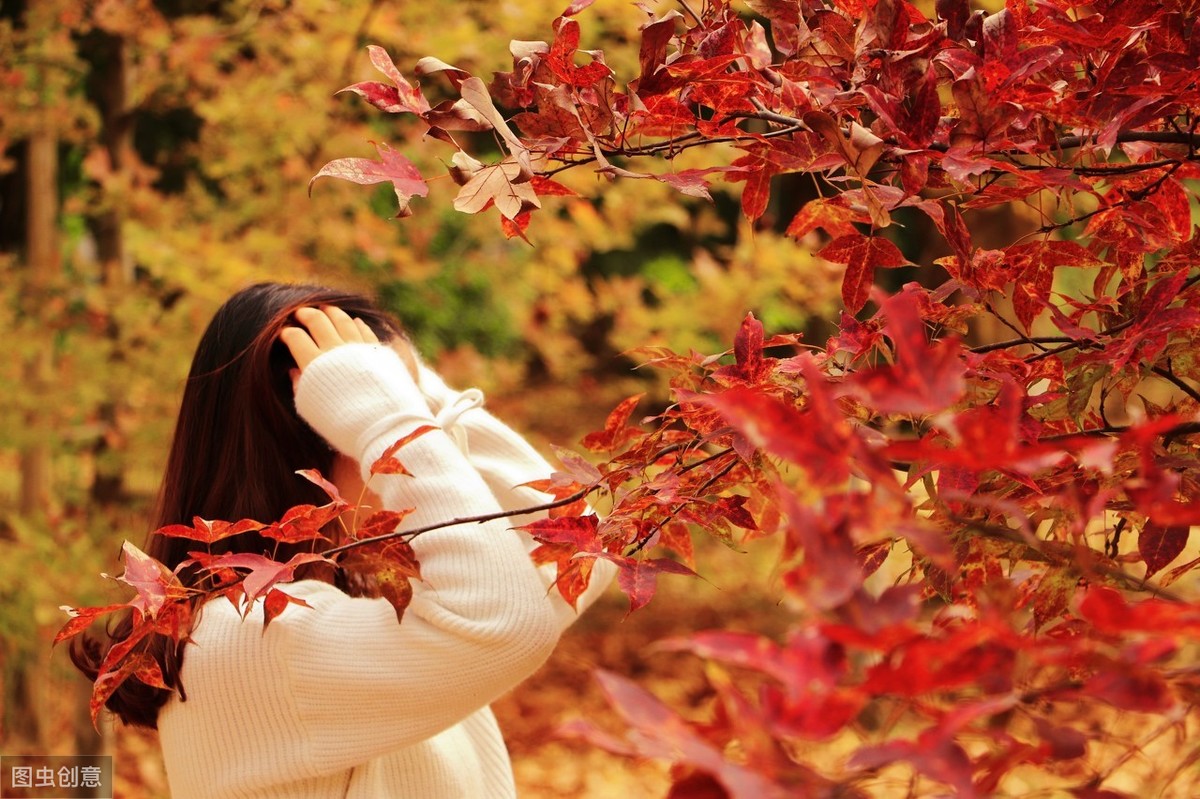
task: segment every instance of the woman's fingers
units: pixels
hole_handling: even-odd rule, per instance
[[[301,371],[322,352],[347,343],[378,343],[379,339],[365,322],[349,315],[341,308],[329,306],[320,308],[304,307],[296,310],[293,315],[300,326],[287,326],[280,332],[280,340],[288,347]]]
[[[363,338],[363,341],[369,343],[378,343],[379,339],[371,328],[361,319],[356,317],[353,320]]]
[[[304,328],[292,326],[284,327],[279,336],[280,340],[287,346],[300,370],[305,369],[322,351],[311,336]]]
[[[329,306],[321,309],[325,314],[344,343],[362,343],[364,340],[359,326],[355,324],[355,320],[339,307]]]
[[[317,308],[303,307],[294,311],[294,316],[298,322],[306,328],[312,339],[321,350],[328,350],[345,342],[327,313]]]

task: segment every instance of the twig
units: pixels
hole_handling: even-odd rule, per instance
[[[1038,443],[1060,441],[1082,436],[1098,436],[1119,434],[1131,429],[1127,426],[1117,425],[1105,425],[1101,427],[1082,430],[1075,432],[1058,434],[1042,437],[1037,439]]]
[[[812,130],[802,119],[768,110],[757,98],[752,98],[755,113],[733,115],[731,119],[767,121],[784,127],[762,133],[706,138],[697,131],[652,145],[629,147],[622,144],[599,149],[601,156],[636,158],[669,153],[673,155],[684,150],[710,145],[779,137]],[[1196,160],[1193,153],[1179,159],[1164,159],[1143,164],[1121,164],[1110,166],[1066,166],[1068,170],[1082,175],[1093,176],[1115,175],[1157,169],[1166,169],[1159,182],[1168,177],[1187,160]],[[1117,138],[1117,142],[1136,142],[1169,143],[1200,145],[1200,134],[1179,133],[1174,131],[1122,131]],[[596,155],[590,155],[565,162],[540,174],[551,177],[559,173],[597,160]],[[1057,140],[1047,153],[1081,146],[1094,137],[1064,136]],[[1035,232],[1046,233],[1083,221],[1107,209],[1097,209],[1061,223],[1044,226]],[[1031,155],[1026,152],[1015,150],[1002,150],[982,153],[991,157],[1014,157]],[[933,143],[926,149],[936,152],[948,151],[949,145]],[[1051,165],[1026,165],[1021,168],[1044,169],[1055,167]],[[892,147],[902,147],[900,143],[889,139],[884,142]],[[989,178],[993,182],[1003,176],[998,172]]]
[[[1164,368],[1160,366],[1153,366],[1150,371],[1174,385],[1199,404],[1200,402],[1200,391],[1198,391],[1180,378],[1170,369],[1168,363],[1168,368]]]
[[[1105,554],[1109,557],[1115,560],[1119,553],[1119,548],[1121,537],[1127,523],[1127,518],[1122,516],[1118,521],[1114,528],[1112,538],[1106,541],[1105,546]]]
[[[1200,136],[1194,133],[1174,131],[1119,131],[1116,138],[1116,143],[1144,142],[1166,144],[1185,144],[1192,148],[1196,148],[1200,143]],[[1055,142],[1058,149],[1073,149],[1096,141],[1099,134],[1063,136]]]
[[[1186,156],[1190,158],[1195,149],[1200,146],[1200,134],[1192,132],[1172,131],[1148,131],[1127,130],[1119,131],[1116,137],[1116,143],[1142,142],[1164,144],[1186,144],[1193,150]],[[1048,146],[1047,153],[1081,147],[1096,142],[1098,134],[1089,135],[1070,135],[1062,136]],[[1028,156],[1032,153],[1016,149],[998,150],[982,153],[991,156]],[[773,119],[767,120],[793,125],[804,125],[801,119],[771,112]],[[950,150],[950,144],[931,143],[927,149],[939,152],[944,152]],[[766,118],[756,114],[738,115],[742,118]],[[902,146],[899,142],[885,138],[885,143],[894,146]],[[1160,164],[1146,164],[1137,166],[1152,168]],[[1084,167],[1089,170],[1095,167]]]
[[[1026,337],[988,344],[970,348],[971,353],[980,354],[1017,346],[1042,344],[1063,343],[1077,341],[1067,336],[1048,336],[1046,337]]]
[[[1106,380],[1100,384],[1100,391],[1099,402],[1097,408],[1101,420],[1106,427],[1110,427],[1111,424],[1108,418],[1106,407],[1108,403],[1108,398],[1112,389],[1111,385]]]
[[[751,97],[750,101],[757,111],[756,115],[744,117],[750,119],[757,119],[787,126],[795,127],[804,130],[809,130],[808,126],[800,119],[771,111],[757,98]]]
[[[1168,795],[1167,790],[1178,778],[1193,768],[1200,759],[1200,748],[1194,748],[1190,754],[1179,762],[1168,780],[1163,786],[1162,795]],[[1185,715],[1190,715],[1196,710],[1195,705],[1189,705]]]
[[[801,124],[759,134],[746,134],[742,136],[725,136],[706,139],[700,134],[695,132],[687,134],[653,145],[641,147],[623,147],[600,148],[600,153],[605,157],[620,157],[633,158],[657,155],[666,152],[674,153],[700,146],[740,142],[749,139],[755,141],[789,135],[808,129]],[[572,168],[594,162],[598,159],[594,154],[573,160],[564,162],[560,166],[539,173],[547,178]]]
[[[724,449],[692,463],[680,468],[679,473],[681,474],[691,470],[718,458],[731,453],[734,451],[732,447]]]
[[[626,553],[626,557],[631,557],[644,549],[651,539],[689,503],[685,500],[679,503],[647,533],[638,539],[630,550]],[[718,480],[732,470],[738,461],[735,457],[694,491],[694,496],[699,496]],[[688,468],[696,466],[701,463],[710,461],[722,455],[730,454],[734,451],[731,448],[694,464],[690,464]]]
[[[578,501],[599,488],[598,484],[584,487],[578,491],[566,497],[548,503],[517,509],[467,517],[461,517],[409,530],[398,531],[347,543],[318,553],[324,557],[329,557],[357,547],[402,538],[412,538],[424,533],[453,526],[472,523],[479,524],[498,519],[524,515],[566,506]]]
[[[1023,559],[1042,562],[1061,567],[1075,566],[1082,576],[1092,573],[1114,580],[1127,590],[1148,593],[1171,602],[1185,603],[1189,600],[1163,587],[1132,575],[1117,567],[1098,564],[1080,564],[1077,559],[1064,557],[1061,553],[1050,551],[1039,538],[1031,540],[1009,528],[981,523],[965,519],[955,518],[955,521],[962,523],[990,538],[1002,540],[1026,547]],[[1085,551],[1097,554],[1094,550],[1088,548]]]
[[[1097,787],[1110,777],[1135,755],[1141,753],[1145,747],[1161,736],[1173,727],[1179,725],[1179,718],[1169,717],[1163,723],[1139,743],[1135,744],[1113,760],[1109,762],[1106,769],[1094,777],[1093,782]]]
[[[1119,175],[1135,173],[1152,169],[1168,167],[1178,167],[1181,161],[1174,159],[1161,159],[1153,162],[1121,164],[1097,166],[1080,166],[1072,167],[1071,171],[1077,174],[1093,177],[1102,177],[1106,175]],[[1037,171],[1060,168],[1057,164],[1020,164],[1016,167],[1022,171]]]
[[[685,0],[679,0],[679,3],[686,13],[691,16],[697,25],[702,25],[703,21],[689,5]]]
[[[999,321],[1015,333],[1026,343],[1042,350],[1047,350],[1037,340],[1030,337],[1009,321],[1001,314],[989,303],[985,303],[985,308]]]
[[[1189,422],[1178,425],[1165,433],[1163,437],[1163,446],[1168,447],[1177,438],[1182,436],[1200,433],[1200,422]]]
[[[1095,342],[1080,340],[1076,340],[1028,357],[1024,361],[1028,363],[1058,354],[1076,348],[1087,348],[1096,346]],[[1138,320],[1131,318],[1099,332],[1099,336],[1110,336],[1131,327]]]

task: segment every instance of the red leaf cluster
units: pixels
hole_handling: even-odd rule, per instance
[[[146,646],[153,637],[166,638],[173,647],[188,641],[195,606],[212,598],[223,596],[246,617],[261,604],[264,630],[291,604],[307,608],[306,602],[278,587],[297,579],[297,571],[317,565],[342,569],[354,594],[384,597],[393,605],[400,620],[412,597],[410,579],[420,579],[420,568],[413,549],[396,528],[412,510],[379,510],[369,516],[349,534],[350,542],[323,552],[301,552],[284,561],[252,552],[213,551],[212,546],[247,532],[288,544],[328,539],[321,531],[345,515],[357,519],[358,509],[343,499],[335,485],[315,470],[301,470],[297,474],[322,489],[331,499],[326,505],[298,505],[287,510],[277,522],[265,523],[249,519],[232,522],[194,518],[192,525],[168,525],[152,535],[187,538],[208,548],[193,552],[173,571],[127,541],[122,547],[126,568],[119,580],[133,588],[136,595],[126,603],[80,608],[63,607],[70,618],[54,638],[54,644],[82,635],[99,618],[115,613],[130,614],[132,621],[130,635],[111,646],[101,663],[90,703],[93,724],[110,696],[129,678],[166,690],[160,663]],[[434,428],[424,425],[390,446],[372,466],[371,474],[410,474],[395,456],[402,447]]]

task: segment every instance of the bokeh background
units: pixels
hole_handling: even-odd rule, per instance
[[[0,564],[0,751],[15,753],[114,753],[120,797],[166,797],[166,783],[153,734],[105,725],[98,735],[87,719],[88,686],[49,642],[65,617],[58,606],[125,601],[119,587],[100,573],[119,573],[119,544],[143,541],[190,354],[208,318],[226,296],[252,281],[281,279],[343,284],[373,293],[406,324],[424,354],[456,386],[482,386],[492,408],[548,452],[551,444],[573,447],[621,398],[644,391],[647,414],[667,401],[666,385],[629,350],[643,345],[721,353],[750,309],[774,332],[805,331],[818,343],[837,312],[840,274],[780,232],[814,186],[797,176],[781,176],[767,214],[752,230],[738,214],[739,185],[717,185],[712,203],[682,197],[656,180],[608,184],[585,168],[560,177],[580,194],[538,214],[527,243],[504,239],[494,213],[469,218],[452,210],[453,184],[435,179],[430,199],[414,202],[415,216],[397,221],[390,186],[364,187],[309,178],[331,158],[375,155],[370,141],[388,141],[433,176],[451,151],[337,89],[374,76],[364,46],[380,43],[405,72],[427,54],[482,75],[510,67],[509,39],[547,40],[564,0],[3,0],[0,9]],[[667,578],[651,607],[626,619],[626,601],[615,591],[572,631],[546,669],[498,705],[524,797],[661,796],[667,783],[663,766],[625,762],[554,735],[558,724],[581,715],[610,720],[588,672],[598,665],[633,677],[678,707],[698,704],[703,681],[688,657],[653,651],[655,639],[715,627],[771,632],[784,626],[772,571],[775,544],[758,541],[736,557],[700,558],[704,582]],[[582,16],[584,47],[601,48],[619,76],[635,73],[637,27],[667,4],[599,1]],[[921,220],[900,218],[895,240],[915,263],[932,262]],[[1008,209],[974,223],[982,247],[991,231],[1007,241],[1020,216]]]

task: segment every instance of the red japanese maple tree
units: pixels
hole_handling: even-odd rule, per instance
[[[693,197],[707,197],[712,180],[743,182],[742,211],[752,221],[764,215],[778,174],[811,172],[825,192],[795,213],[786,230],[845,268],[838,333],[815,346],[788,332],[769,336],[749,314],[725,355],[644,350],[646,362],[671,373],[672,406],[634,424],[637,397],[624,402],[583,445],[606,460],[567,459],[560,479],[537,486],[557,498],[550,517],[526,527],[542,543],[534,558],[557,564],[563,597],[576,598],[598,557],[614,562],[634,610],[650,602],[659,573],[691,573],[693,534],[780,538],[782,582],[795,618],[786,639],[714,630],[665,644],[712,661],[713,716],[686,720],[626,678],[603,672],[599,683],[635,733],[622,740],[584,724],[573,731],[614,751],[674,761],[672,796],[893,796],[946,786],[961,797],[1020,792],[1023,785],[1080,797],[1122,796],[1107,781],[1147,740],[1088,739],[1127,711],[1153,721],[1146,739],[1196,726],[1200,606],[1189,526],[1200,524],[1198,247],[1192,222],[1200,104],[1200,31],[1193,2],[1013,0],[995,14],[971,9],[967,0],[937,0],[935,10],[903,0],[709,0],[645,19],[636,75],[615,75],[601,52],[577,50],[589,0],[576,0],[552,24],[551,42],[513,42],[513,69],[486,81],[430,56],[415,64],[416,77],[447,82],[458,98],[433,105],[378,46],[370,59],[389,80],[348,87],[384,112],[413,116],[447,151],[460,212],[497,212],[505,235],[535,238],[534,213],[570,191],[554,179],[565,170],[592,170],[616,180],[657,180]],[[888,233],[902,208],[927,215],[950,252],[924,271],[934,277],[887,292],[875,286],[877,271],[910,263]],[[398,151],[379,143],[380,160],[339,158],[317,174],[394,186],[403,216],[429,191],[424,176]],[[964,214],[1012,202],[1037,210],[1041,226],[998,250],[977,247]],[[1195,743],[1150,769],[1162,795],[1185,795],[1196,786]],[[503,158],[486,163],[461,145],[459,132],[492,131]],[[605,518],[585,514],[579,499],[590,491],[616,499]],[[685,150],[713,153],[707,166],[676,171],[671,160]],[[1009,332],[980,341],[983,327]]]

